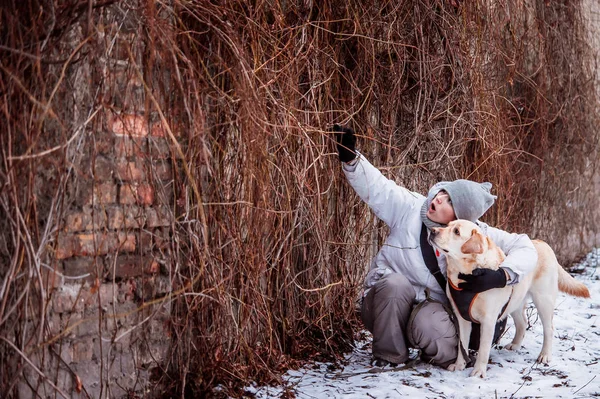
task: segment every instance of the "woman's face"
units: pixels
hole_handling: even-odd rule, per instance
[[[435,196],[431,203],[426,215],[431,221],[446,225],[451,221],[455,220],[456,216],[449,196],[446,192],[442,190]]]

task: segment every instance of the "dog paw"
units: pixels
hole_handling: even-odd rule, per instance
[[[519,344],[518,344],[511,343],[507,345],[506,344],[505,349],[510,350],[516,350],[520,349],[521,345]]]
[[[542,352],[538,357],[537,362],[541,364],[549,364],[551,360],[551,354]]]
[[[452,371],[461,371],[465,369],[466,365],[466,363],[464,362],[457,362],[453,364],[452,364],[447,367],[447,370]]]
[[[476,377],[485,378],[486,376],[486,369],[485,367],[483,368],[475,366],[474,370],[471,372],[470,377]]]

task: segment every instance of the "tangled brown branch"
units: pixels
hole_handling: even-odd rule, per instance
[[[280,372],[304,358],[336,358],[349,348],[361,328],[355,313],[363,277],[387,230],[359,201],[344,180],[329,128],[335,123],[352,125],[359,134],[360,151],[391,178],[407,188],[423,193],[436,181],[460,178],[491,181],[499,199],[485,220],[492,225],[546,239],[567,263],[594,246],[598,204],[592,180],[596,174],[598,116],[594,51],[590,48],[583,2],[505,1],[498,2],[418,1],[173,1],[80,2],[69,5],[33,1],[37,8],[0,9],[0,124],[5,128],[1,136],[0,199],[0,389],[9,396],[23,383],[37,390],[47,380],[59,391],[58,371],[67,361],[60,351],[72,336],[89,327],[106,346],[99,345],[99,392],[111,393],[112,356],[120,345],[140,345],[125,338],[149,325],[159,312],[154,305],[169,306],[168,334],[144,342],[146,349],[167,341],[167,353],[160,359],[150,350],[142,368],[152,369],[152,382],[164,396],[201,396],[218,385],[234,396],[249,382],[270,383],[280,382]],[[108,122],[129,113],[164,129],[173,177],[160,180],[152,155],[144,169],[170,217],[165,244],[154,252],[169,286],[147,297],[138,293],[140,280],[131,279],[135,300],[113,292],[108,300],[100,288],[125,284],[114,276],[124,248],[93,255],[88,269],[68,274],[57,250],[66,228],[65,222],[85,184],[116,147]],[[57,316],[54,303],[66,277],[77,283],[75,299],[94,297],[97,305],[90,317]],[[108,212],[94,204],[91,220]],[[76,366],[68,366],[74,381],[80,381]],[[73,388],[86,394],[85,383]]]

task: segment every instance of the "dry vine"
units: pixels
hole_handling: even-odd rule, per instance
[[[563,261],[571,261],[597,242],[582,239],[578,246],[564,232],[576,230],[582,238],[595,232],[597,215],[588,218],[583,210],[599,208],[592,186],[598,142],[594,58],[587,40],[581,2],[507,1],[498,2],[412,1],[220,1],[144,1],[31,2],[0,10],[0,124],[5,127],[0,140],[1,159],[0,234],[0,386],[3,393],[13,394],[25,368],[32,367],[53,384],[56,364],[45,357],[68,332],[55,330],[48,307],[57,283],[47,277],[60,270],[54,252],[65,213],[79,180],[83,158],[97,159],[106,120],[103,113],[125,106],[114,101],[118,86],[101,74],[108,56],[120,50],[131,68],[125,72],[142,86],[143,114],[166,124],[176,167],[170,190],[174,191],[169,208],[174,216],[168,252],[170,292],[132,310],[143,315],[136,329],[151,319],[150,304],[171,303],[169,350],[154,381],[161,393],[183,397],[204,394],[219,384],[233,396],[248,382],[278,383],[281,371],[303,358],[335,358],[349,348],[360,329],[355,311],[364,272],[386,232],[344,182],[329,130],[333,123],[350,124],[359,132],[360,151],[389,176],[410,189],[423,193],[436,181],[460,177],[491,181],[500,200],[485,219],[493,225],[542,237],[555,247]],[[135,20],[130,46],[120,48],[115,35],[126,29]],[[87,67],[95,82],[88,91],[77,91]],[[109,391],[109,373],[99,371],[99,378]],[[143,43],[142,56],[131,50]]]

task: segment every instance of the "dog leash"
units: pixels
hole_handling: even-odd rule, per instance
[[[441,271],[438,264],[433,248],[428,241],[427,234],[427,228],[425,224],[422,224],[422,227],[420,237],[420,247],[421,251],[425,264],[430,272],[434,277],[444,292],[446,292],[446,286],[447,282],[445,277]]]
[[[444,309],[448,315],[455,328],[456,335],[458,343],[458,348],[462,353],[463,357],[467,363],[467,367],[471,367],[475,360],[464,347],[460,339],[460,329],[459,325],[458,320],[451,307],[447,304],[437,300],[431,297],[429,288],[426,288],[425,291],[426,299],[418,304],[417,305],[411,314],[409,322],[409,326],[412,322],[421,308],[428,302],[433,303],[439,303]]]

